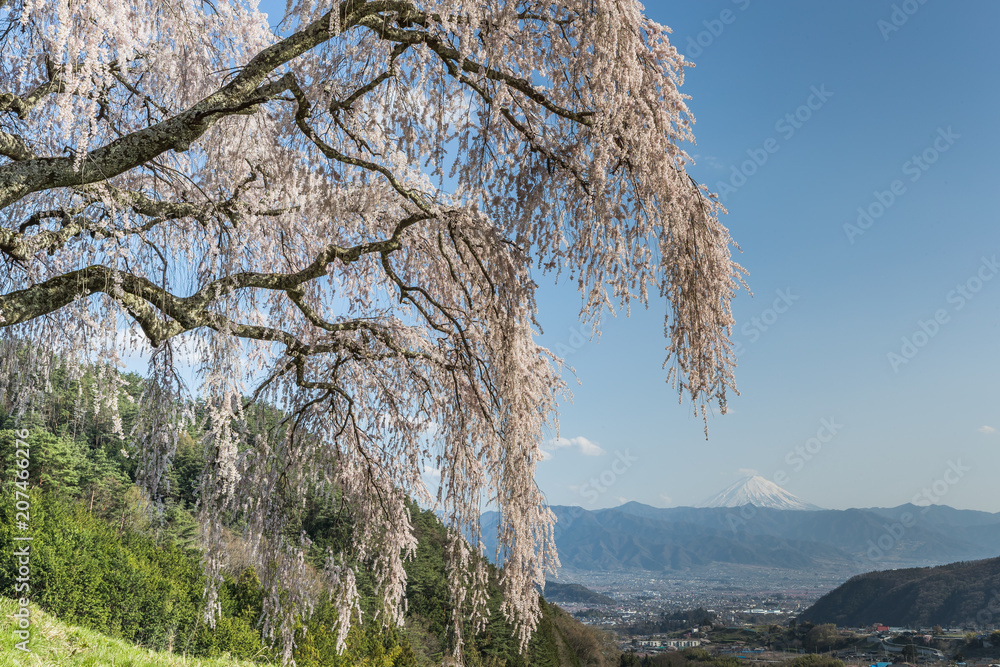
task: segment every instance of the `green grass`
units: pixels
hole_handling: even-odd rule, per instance
[[[105,635],[95,631],[63,623],[42,611],[36,605],[31,605],[31,637],[29,643],[30,653],[24,653],[14,647],[19,640],[12,635],[17,626],[13,615],[18,608],[14,600],[0,596],[0,667],[96,666],[133,667],[257,667],[261,664],[224,658],[216,659],[192,658],[170,653],[151,651]]]

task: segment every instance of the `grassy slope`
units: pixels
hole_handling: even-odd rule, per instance
[[[12,633],[16,626],[12,615],[17,609],[16,601],[0,596],[0,667],[95,666],[140,667],[259,667],[259,664],[226,659],[187,658],[174,654],[150,651],[117,639],[110,638],[98,632],[63,623],[43,612],[36,605],[31,606],[32,621],[30,646],[32,653],[24,653],[14,648],[16,640]]]

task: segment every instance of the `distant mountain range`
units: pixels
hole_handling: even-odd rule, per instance
[[[594,571],[648,570],[653,571],[681,570],[718,563],[726,563],[807,570],[825,565],[838,565],[861,571],[899,567],[923,566],[993,557],[1000,554],[1000,514],[933,506],[922,507],[909,504],[893,508],[831,510],[776,509],[756,506],[694,508],[690,507],[660,508],[633,502],[614,508],[593,510],[570,506],[552,506],[558,520],[554,535],[563,567]],[[484,536],[493,536],[496,514],[488,513],[483,516]],[[486,544],[492,552],[496,545]]]
[[[750,505],[757,507],[776,509],[799,510],[818,510],[822,508],[804,501],[785,490],[773,482],[759,475],[750,475],[735,483],[715,496],[702,503],[702,507],[740,507]]]
[[[879,623],[891,626],[925,628],[937,625],[944,627],[979,627],[995,625],[1000,621],[1000,557],[976,562],[964,562],[930,568],[905,569],[873,572],[857,576],[822,597],[800,616],[799,620],[817,623],[835,623],[840,626],[859,627]]]

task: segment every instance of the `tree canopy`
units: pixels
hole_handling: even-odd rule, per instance
[[[54,355],[109,366],[136,352],[148,355],[151,383],[140,399],[137,426],[129,435],[141,479],[153,495],[165,479],[196,393],[202,400],[210,457],[199,496],[205,542],[219,544],[225,523],[245,530],[263,572],[265,628],[288,639],[314,601],[302,575],[302,540],[286,531],[287,507],[318,491],[337,499],[356,528],[352,542],[330,556],[327,573],[337,593],[342,643],[357,602],[355,567],[368,567],[383,598],[382,619],[400,623],[405,581],[403,561],[415,549],[406,498],[435,502],[452,533],[449,549],[451,599],[474,617],[483,618],[485,570],[475,555],[481,506],[498,506],[505,607],[524,645],[540,615],[535,586],[555,560],[551,515],[533,479],[539,446],[565,393],[560,360],[536,343],[536,277],[564,277],[579,286],[582,321],[598,328],[603,315],[664,299],[668,377],[701,411],[733,389],[730,299],[743,280],[716,197],[686,174],[693,119],[678,88],[688,64],[635,0],[538,1],[404,0],[290,1],[279,23],[245,0],[78,0],[72,3],[0,1],[0,258],[0,321],[5,343],[3,386],[26,402],[45,387]],[[270,438],[247,426],[247,404],[263,400],[279,409]],[[100,403],[114,421],[121,385],[111,370],[98,378]],[[421,477],[426,465],[441,471],[436,500]],[[193,365],[200,386],[186,387],[178,368]]]

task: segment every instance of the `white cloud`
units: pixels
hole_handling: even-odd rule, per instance
[[[991,426],[985,425],[978,429],[979,432],[985,434],[995,434],[997,431],[997,429]]]
[[[752,476],[760,474],[756,469],[744,468],[739,468],[737,472],[742,476]]]
[[[664,502],[664,504],[669,506],[673,503],[672,498],[666,494],[660,493],[662,494],[659,494],[660,499]]]
[[[435,479],[439,480],[441,476],[441,470],[430,465],[424,464],[423,471],[423,475],[428,478]]]
[[[727,167],[720,159],[712,155],[707,155],[695,154],[690,157],[696,162],[710,167],[717,170],[723,170]]]
[[[574,448],[578,450],[580,454],[587,456],[598,456],[605,453],[603,449],[596,443],[582,436],[571,438],[566,438],[562,437],[549,440],[542,444],[541,456],[541,460],[547,460],[552,458],[554,450],[566,448]]]

